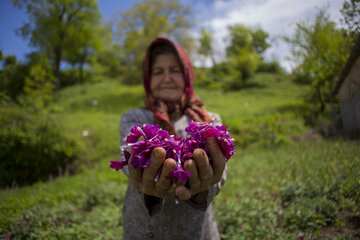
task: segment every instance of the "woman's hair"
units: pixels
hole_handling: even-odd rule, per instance
[[[166,44],[156,44],[158,45],[154,45],[151,50],[150,65],[150,72],[152,67],[156,60],[159,55],[169,54],[173,54],[177,59],[180,63],[179,57],[177,52],[174,48],[173,46]]]

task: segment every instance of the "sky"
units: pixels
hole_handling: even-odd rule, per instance
[[[196,0],[179,0],[186,5],[191,5],[195,16],[197,20],[196,24],[212,31],[213,35],[213,46],[216,51],[217,58],[220,59],[224,55],[224,51],[228,42],[227,26],[237,24],[242,24],[249,27],[259,27],[269,34],[269,38],[271,46],[265,53],[265,59],[270,60],[275,58],[279,61],[282,67],[289,71],[294,67],[293,63],[289,60],[290,54],[288,45],[281,40],[281,36],[291,36],[294,32],[296,22],[307,20],[313,20],[320,9],[326,8],[332,20],[338,23],[341,16],[340,11],[344,0]],[[22,26],[27,20],[26,11],[15,8],[12,4],[10,0],[0,0],[0,48],[5,55],[15,54],[18,59],[24,59],[26,54],[34,50],[28,46],[28,41],[15,33],[15,30]],[[107,21],[115,14],[116,10],[128,10],[134,2],[138,2],[142,0],[98,0],[98,5],[103,17],[103,21]],[[194,30],[193,35],[198,38],[199,32]]]

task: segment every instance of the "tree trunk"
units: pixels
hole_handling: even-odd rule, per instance
[[[84,69],[83,71],[85,63],[85,62],[87,58],[88,54],[88,49],[86,46],[83,51],[83,53],[80,59],[79,71],[80,73],[80,81],[83,82],[84,80]]]
[[[60,66],[62,57],[62,48],[60,47],[55,47],[54,54],[55,52],[54,63],[54,73],[56,80],[56,86],[55,90],[58,91],[59,91],[61,84]]]
[[[211,59],[213,65],[212,70],[212,71],[215,75],[216,71],[216,62],[214,57],[212,54]]]

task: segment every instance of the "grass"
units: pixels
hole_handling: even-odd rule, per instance
[[[299,239],[303,236],[307,239],[322,238],[322,228],[331,224],[340,228],[345,224],[338,220],[337,213],[345,210],[353,212],[359,211],[360,175],[360,142],[356,140],[334,139],[330,140],[318,139],[298,142],[294,142],[292,136],[304,133],[309,129],[304,123],[300,113],[306,109],[306,105],[301,100],[307,88],[294,85],[286,76],[262,74],[254,77],[251,81],[255,87],[233,92],[222,92],[218,90],[199,89],[195,91],[204,101],[208,110],[220,114],[236,139],[237,153],[228,163],[228,179],[219,195],[214,199],[214,210],[222,239]],[[142,106],[144,94],[141,86],[124,86],[113,80],[106,80],[100,83],[80,85],[62,90],[57,97],[57,101],[49,108],[49,112],[61,119],[67,132],[73,135],[83,142],[85,147],[84,153],[89,164],[81,169],[78,174],[71,176],[64,176],[44,182],[40,182],[31,186],[6,189],[0,190],[0,238],[10,236],[11,239],[119,239],[122,235],[122,224],[121,211],[128,179],[121,173],[117,173],[108,167],[109,160],[119,158],[118,122],[122,114],[129,109]]]

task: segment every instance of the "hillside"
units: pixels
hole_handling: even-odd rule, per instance
[[[237,153],[228,163],[228,180],[214,202],[214,210],[222,239],[329,239],[334,236],[338,239],[356,239],[358,232],[360,191],[360,144],[359,140],[337,139],[323,139],[319,136],[303,140],[302,135],[311,129],[305,124],[301,114],[308,108],[303,102],[306,87],[293,84],[288,76],[267,74],[259,74],[250,80],[253,84],[249,87],[238,91],[226,92],[216,89],[195,89],[196,94],[201,97],[209,111],[219,113],[236,140]],[[25,187],[17,187],[0,190],[0,237],[15,239],[119,239],[122,234],[122,224],[121,211],[128,179],[121,173],[109,168],[109,160],[119,159],[119,147],[118,126],[121,115],[129,109],[143,106],[144,95],[142,86],[123,86],[117,80],[102,79],[102,81],[69,87],[60,92],[55,103],[49,107],[49,112],[63,122],[64,130],[83,143],[84,163],[76,175],[66,175]],[[332,236],[327,235],[325,227],[331,228]]]

